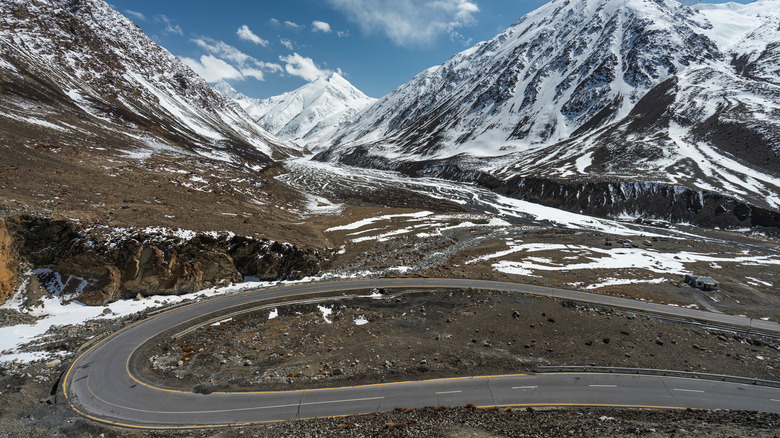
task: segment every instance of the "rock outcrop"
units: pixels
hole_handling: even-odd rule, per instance
[[[0,218],[0,305],[13,295],[18,286],[19,278],[19,261],[13,247],[13,242],[7,231],[5,222]]]
[[[41,282],[49,292],[65,294],[89,305],[102,305],[119,299],[153,295],[177,295],[242,281],[245,275],[268,281],[300,278],[318,273],[330,254],[330,250],[303,249],[293,245],[223,233],[177,233],[172,230],[145,230],[86,227],[67,221],[24,216],[7,219],[9,232],[16,237],[20,257],[35,268]]]

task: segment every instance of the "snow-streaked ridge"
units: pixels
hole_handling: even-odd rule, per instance
[[[52,87],[41,91],[58,93],[51,98],[60,99],[67,95],[82,112],[84,119],[103,125],[103,129],[127,138],[127,148],[144,148],[149,142],[182,146],[208,155],[215,148],[235,152],[239,143],[245,157],[259,153],[269,157],[297,148],[292,143],[280,141],[262,129],[234,102],[214,92],[207,83],[176,57],[153,41],[129,20],[101,0],[84,0],[77,2],[62,0],[41,0],[34,2],[2,2],[13,13],[3,14],[3,23],[0,27],[0,57],[2,64],[21,66],[12,70],[11,82],[22,83],[31,77]]]

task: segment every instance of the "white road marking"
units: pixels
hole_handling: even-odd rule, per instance
[[[685,389],[676,389],[675,387],[674,391],[691,392],[698,393],[702,393],[705,391],[701,390]]]
[[[149,412],[159,414],[208,414],[234,412],[274,409],[305,406],[311,405],[342,403],[360,401],[380,400],[386,398],[382,396],[383,397],[375,397],[325,401],[317,402],[295,403],[279,405],[261,406],[255,406],[240,408],[236,408],[217,410],[189,411],[158,411],[146,410],[128,407],[118,406],[130,410],[140,412]],[[103,400],[98,397],[98,400]]]
[[[516,387],[512,387],[512,389],[534,389],[538,387],[539,386],[520,386]]]
[[[357,398],[353,399],[337,400],[330,401],[312,402],[300,403],[301,406],[306,405],[328,404],[333,403],[342,403],[358,401],[364,401],[384,399],[383,395],[382,397]]]
[[[770,399],[770,401],[776,402],[780,402],[780,400],[778,399]]]
[[[603,384],[605,385],[599,384],[592,384],[588,386],[591,387],[607,387],[614,388],[618,386],[616,385],[609,385]]]
[[[449,394],[460,393],[463,391],[459,390],[455,390],[457,391],[446,391],[438,392],[434,393],[437,395],[442,394]]]

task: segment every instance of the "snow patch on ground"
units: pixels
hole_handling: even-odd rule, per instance
[[[705,262],[717,264],[734,263],[753,266],[780,266],[780,257],[769,255],[755,256],[749,255],[728,257],[720,255],[683,251],[675,253],[665,253],[649,248],[620,248],[608,249],[578,245],[558,244],[524,243],[509,240],[507,249],[468,260],[465,264],[470,264],[504,258],[511,255],[517,260],[500,260],[492,265],[494,270],[508,274],[527,276],[534,276],[540,271],[583,270],[591,270],[602,269],[617,270],[621,269],[640,270],[656,274],[672,275],[677,277],[689,271],[685,266],[690,263]],[[607,278],[600,282],[585,286],[584,289],[594,289],[619,284],[648,283],[661,283],[668,280],[668,276],[650,279],[627,279]],[[535,253],[551,251],[553,257],[565,253],[573,254],[558,261],[548,257],[540,257]],[[747,279],[765,286],[772,286],[772,284],[752,277]]]
[[[321,312],[326,323],[331,324],[332,322],[333,321],[329,319],[329,317],[333,312],[333,308],[331,307],[327,307],[320,305],[318,305],[318,310]]]
[[[211,326],[218,326],[224,323],[232,321],[233,318],[231,317],[211,324]]]
[[[746,280],[748,280],[748,284],[755,286],[763,286],[772,287],[773,285],[774,284],[752,277],[746,277]]]
[[[306,198],[306,207],[309,212],[314,215],[336,215],[342,212],[344,208],[343,204],[334,203],[323,197],[310,194],[305,194]]]
[[[347,230],[355,230],[374,223],[376,222],[389,220],[397,218],[422,218],[434,214],[428,210],[419,212],[404,214],[386,215],[369,218],[350,223],[345,225],[333,227],[326,229],[325,232],[329,232]]]
[[[326,231],[351,230],[359,230],[345,235],[349,236],[361,236],[351,239],[352,244],[370,241],[384,242],[400,236],[414,233],[416,237],[425,238],[439,236],[445,231],[462,228],[499,228],[512,226],[512,224],[503,219],[489,215],[477,214],[434,215],[430,212],[424,211],[415,213],[390,215],[384,215],[365,219],[341,226],[330,228]],[[361,229],[370,225],[378,225],[372,228]],[[406,219],[399,224],[397,219]]]
[[[667,278],[644,279],[629,279],[608,278],[602,279],[600,283],[589,284],[583,288],[587,290],[602,288],[609,286],[618,285],[635,284],[640,283],[657,284],[662,283],[667,281]]]
[[[0,327],[0,362],[27,362],[51,358],[53,353],[48,351],[32,352],[21,352],[20,347],[35,340],[43,335],[54,326],[76,325],[103,318],[119,318],[149,309],[160,308],[190,301],[196,301],[216,296],[275,286],[278,282],[267,282],[249,281],[224,287],[208,289],[180,296],[151,296],[141,300],[121,300],[104,307],[94,306],[87,306],[77,301],[69,301],[60,297],[43,298],[41,306],[30,309],[23,309],[20,294],[16,294],[0,308],[17,310],[39,318],[34,324],[23,324],[14,326]],[[286,285],[312,281],[311,277],[299,281],[287,282]],[[104,314],[105,309],[109,309],[112,313]]]

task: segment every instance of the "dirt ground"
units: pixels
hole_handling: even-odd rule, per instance
[[[673,256],[680,253],[702,253],[702,260],[685,264],[686,271],[715,278],[721,284],[718,292],[706,292],[690,287],[683,282],[683,273],[658,273],[645,268],[599,269],[569,270],[566,265],[590,261],[587,254],[573,257],[570,253],[552,250],[535,252],[531,254],[517,253],[497,260],[519,260],[528,255],[547,259],[565,268],[535,272],[533,276],[502,274],[491,266],[496,260],[466,264],[476,257],[507,249],[506,241],[494,240],[473,249],[461,252],[449,263],[451,267],[448,274],[460,277],[487,277],[510,281],[627,297],[680,305],[692,305],[703,310],[745,315],[755,318],[767,317],[780,322],[780,296],[775,285],[780,285],[780,271],[771,266],[740,262],[725,262],[715,263],[706,261],[707,256],[739,260],[746,252],[755,257],[777,253],[777,242],[771,239],[765,240],[717,231],[706,231],[708,239],[669,239],[653,242],[652,251]],[[603,233],[576,232],[569,230],[533,230],[514,235],[525,244],[553,244],[604,249],[605,238],[613,242],[622,237]],[[588,285],[597,284],[608,278],[633,279],[638,281],[589,289]],[[666,280],[659,283],[643,283],[642,280],[660,279]],[[754,284],[747,277],[761,280],[766,284]],[[641,236],[632,240],[639,242],[647,239]],[[628,251],[642,251],[644,248],[632,249]]]
[[[780,415],[732,411],[657,411],[594,409],[540,410],[492,410],[446,407],[433,407],[416,410],[333,418],[310,419],[216,430],[160,431],[149,430],[139,431],[114,428],[77,419],[59,432],[58,436],[133,437],[211,437],[218,438],[259,437],[434,437],[451,438],[472,437],[476,438],[573,436],[580,437],[632,437],[641,436],[649,438],[699,436],[718,437],[776,437],[780,422]],[[25,436],[10,432],[8,437]],[[39,429],[42,434],[48,431]]]
[[[341,254],[335,256],[329,268],[333,272],[365,272],[388,275],[413,274],[434,277],[490,279],[604,294],[697,308],[705,310],[780,321],[780,275],[776,261],[780,257],[778,241],[771,237],[713,230],[695,229],[700,237],[681,238],[679,233],[660,231],[671,236],[654,242],[651,248],[640,243],[650,237],[630,236],[641,247],[626,249],[604,246],[605,239],[614,242],[622,236],[599,232],[516,225],[501,227],[452,227],[460,215],[452,214],[452,219],[441,227],[446,230],[437,235],[427,234],[423,239],[413,233],[356,242],[355,238],[366,239],[373,235],[385,236],[411,225],[397,220],[379,221],[363,228],[326,234],[334,243],[346,245]],[[614,268],[568,269],[571,264],[589,263],[607,256],[596,252],[606,250],[642,253],[648,251],[673,260],[682,254],[696,261],[682,263],[683,269],[672,272],[660,272],[657,266]],[[499,262],[520,262],[524,260],[544,260],[535,264],[557,266],[552,269],[534,271],[527,275],[502,273],[493,266]],[[715,277],[720,284],[718,292],[704,292],[683,283],[684,273]],[[527,245],[548,245],[567,246],[574,249],[564,251],[553,249],[530,252],[522,251],[483,260],[478,259],[507,250],[514,241]],[[752,263],[751,258],[774,257],[774,264]],[[610,279],[621,280],[626,283],[593,287]],[[734,261],[709,262],[708,257]],[[459,219],[479,224],[485,220]],[[394,271],[397,266],[407,266],[406,271]],[[656,231],[648,227],[648,233]]]
[[[29,214],[76,220],[82,223],[121,227],[163,227],[202,231],[228,231],[239,235],[260,237],[316,248],[332,246],[321,230],[333,225],[334,215],[322,214],[316,215],[307,209],[307,200],[300,192],[273,178],[284,169],[273,168],[258,172],[249,167],[195,155],[157,153],[144,159],[95,147],[34,139],[27,148],[3,149],[0,164],[0,216]],[[378,211],[376,207],[347,206],[335,216],[371,215]],[[445,201],[407,200],[409,208],[444,208]]]
[[[137,373],[161,386],[198,391],[308,388],[478,374],[528,373],[539,366],[581,365],[668,369],[780,380],[780,343],[776,340],[700,328],[607,308],[593,307],[572,302],[503,292],[442,290],[375,293],[373,297],[354,298],[311,304],[281,305],[206,325],[186,335],[155,340],[138,361]]]

